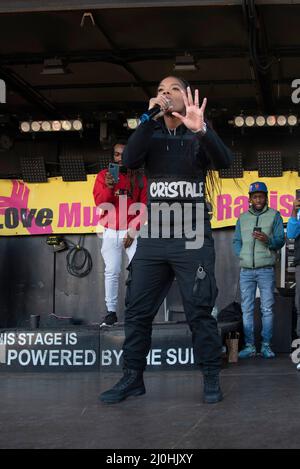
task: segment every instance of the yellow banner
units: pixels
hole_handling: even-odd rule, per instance
[[[15,235],[23,235],[95,233],[99,217],[96,211],[92,194],[96,175],[88,175],[87,181],[69,182],[64,182],[61,177],[50,178],[47,183],[25,183],[19,180],[0,180],[0,235],[10,236]]]
[[[96,175],[88,175],[87,181],[73,182],[65,182],[59,177],[49,179],[47,183],[25,183],[19,180],[0,180],[0,235],[5,236],[24,235],[93,233],[100,231],[97,226],[99,216],[95,207],[92,194]],[[234,226],[239,215],[248,209],[248,188],[252,182],[259,180],[258,172],[244,172],[244,178],[235,180],[227,179],[221,179],[221,194],[214,194],[214,201],[212,227],[217,228]],[[284,172],[281,178],[262,178],[269,190],[269,205],[273,208],[279,210],[285,222],[290,216],[296,189],[300,189],[300,179],[297,172]]]
[[[212,224],[212,228],[218,228],[236,225],[236,221],[240,214],[248,210],[249,205],[248,200],[249,199],[248,192],[250,184],[256,181],[263,181],[267,186],[268,190],[269,206],[274,209],[279,211],[285,223],[291,215],[293,202],[295,198],[296,189],[300,189],[300,179],[297,172],[288,171],[284,172],[282,177],[268,178],[259,178],[257,171],[245,172],[243,178],[231,179],[221,179],[221,194],[214,194],[214,202]]]

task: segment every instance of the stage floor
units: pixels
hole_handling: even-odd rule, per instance
[[[1,429],[0,436],[0,448],[48,448],[159,449],[242,448],[300,448],[300,418],[300,375],[288,355],[283,355],[270,362],[257,357],[253,360],[240,361],[237,365],[231,365],[222,371],[222,386],[225,398],[223,402],[215,405],[206,405],[201,402],[202,388],[201,374],[195,371],[153,371],[145,373],[146,395],[129,399],[119,404],[109,406],[98,402],[98,394],[112,385],[120,375],[114,372],[100,373],[27,373],[1,373],[0,388],[1,401],[0,412]]]

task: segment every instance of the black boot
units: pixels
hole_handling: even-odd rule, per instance
[[[106,391],[99,396],[100,400],[105,403],[111,404],[119,402],[125,399],[130,396],[136,396],[141,395],[146,393],[145,388],[143,380],[143,372],[139,370],[124,369],[124,375],[110,390]]]
[[[112,312],[108,311],[108,314],[104,317],[102,321],[100,321],[100,327],[108,326],[109,327],[113,326],[118,321],[117,316],[115,312]]]
[[[216,403],[222,400],[223,398],[222,392],[220,387],[219,378],[219,373],[217,372],[205,372],[204,374],[203,372],[204,384],[204,392],[203,397],[204,403],[213,404],[211,403]]]

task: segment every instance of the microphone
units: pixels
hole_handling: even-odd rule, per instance
[[[154,117],[161,112],[161,109],[159,105],[155,103],[154,107],[142,114],[139,119],[141,124],[149,121]],[[168,108],[170,106],[170,102],[169,100],[169,104]]]

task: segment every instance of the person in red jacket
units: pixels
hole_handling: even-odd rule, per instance
[[[129,265],[135,253],[137,243],[136,232],[139,228],[142,220],[142,210],[137,214],[135,210],[130,210],[132,204],[141,203],[144,208],[147,202],[147,181],[140,171],[136,171],[128,170],[122,166],[122,154],[126,145],[122,143],[116,143],[113,148],[113,161],[120,165],[118,182],[116,184],[113,177],[106,168],[98,173],[94,186],[93,192],[95,204],[101,208],[100,223],[104,228],[102,245],[101,250],[105,265],[105,299],[107,310],[107,314],[101,322],[99,326],[111,326],[117,322],[117,314],[116,314],[118,298],[119,279],[122,263],[122,252],[124,248],[128,258]]]

